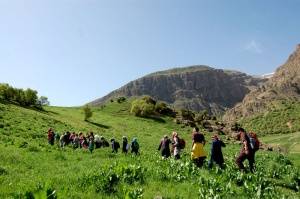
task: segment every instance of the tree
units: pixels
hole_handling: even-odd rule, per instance
[[[132,102],[131,111],[135,116],[148,117],[155,113],[155,108],[154,104],[150,103],[145,99],[137,99]]]
[[[91,118],[93,114],[92,110],[91,109],[88,105],[85,105],[83,109],[84,113],[84,120],[86,121],[90,120],[88,119]]]
[[[28,106],[33,105],[37,105],[37,101],[38,99],[37,95],[37,91],[33,90],[28,88],[28,90],[27,88],[24,92],[25,96],[25,105]]]
[[[50,102],[49,102],[47,97],[43,96],[40,96],[39,100],[38,101],[41,106],[49,106],[50,104]]]

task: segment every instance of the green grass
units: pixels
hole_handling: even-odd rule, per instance
[[[234,157],[239,151],[239,145],[229,144],[223,151],[226,160],[227,168],[223,171],[216,169],[210,171],[205,168],[201,169],[195,168],[189,158],[189,154],[191,143],[191,128],[182,128],[174,123],[172,118],[164,117],[160,120],[154,119],[139,118],[129,114],[130,102],[119,104],[115,102],[107,104],[104,108],[93,108],[94,113],[90,123],[83,121],[83,114],[80,107],[67,108],[63,107],[46,107],[46,111],[40,112],[8,104],[0,104],[0,198],[29,198],[33,195],[37,198],[46,198],[46,192],[53,193],[59,198],[138,198],[142,195],[145,198],[161,197],[166,198],[214,198],[267,198],[299,198],[299,194],[296,190],[299,185],[299,166],[285,157],[273,152],[259,151],[257,155],[257,174],[244,174],[237,171],[234,164]],[[110,148],[95,150],[93,154],[83,150],[74,150],[68,147],[64,150],[47,144],[47,130],[50,126],[59,132],[69,131],[84,132],[92,131],[96,134],[102,135],[108,138],[114,137],[120,141],[122,136],[126,134],[129,138],[138,137],[141,148],[141,155],[137,157],[131,155],[111,154]],[[170,134],[174,129],[187,141],[182,160],[178,161],[161,159],[157,149],[161,137],[165,134]],[[209,151],[210,144],[206,144],[206,151]],[[209,139],[211,135],[207,133],[205,138]],[[274,142],[266,136],[266,141]]]
[[[266,112],[254,115],[254,116],[244,119],[240,121],[246,129],[251,129],[257,132],[261,135],[272,134],[282,134],[287,133],[300,132],[300,102],[296,101],[276,101],[271,104]]]

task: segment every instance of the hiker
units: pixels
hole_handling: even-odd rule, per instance
[[[88,137],[89,140],[88,143],[89,146],[88,147],[90,152],[92,153],[94,149],[94,136],[92,131]]]
[[[81,132],[80,131],[79,136],[80,148],[82,148],[83,147],[84,137],[83,133]]]
[[[70,133],[69,139],[69,143],[73,143],[75,137],[75,133],[74,131],[71,135]]]
[[[48,142],[50,145],[54,145],[55,135],[52,129],[53,128],[49,128],[48,133]]]
[[[83,135],[83,139],[82,146],[84,149],[87,149],[89,144],[88,141],[87,137]]]
[[[109,147],[109,143],[102,135],[100,138],[101,142],[101,146],[104,147]]]
[[[55,134],[55,141],[57,145],[59,145],[60,135],[57,131]]]
[[[122,145],[122,152],[126,154],[127,154],[128,150],[128,140],[126,136],[123,136],[122,139],[123,140]]]
[[[179,159],[180,159],[180,154],[181,148],[180,143],[180,139],[177,132],[173,132],[172,135],[172,149],[174,157],[176,160]]]
[[[139,154],[139,143],[137,142],[137,138],[133,138],[132,142],[131,143],[131,153],[135,153],[133,154],[137,155]]]
[[[95,149],[100,148],[102,144],[100,138],[100,136],[99,135],[95,135]]]
[[[193,142],[192,147],[191,158],[196,165],[198,167],[202,167],[206,158],[206,152],[204,151],[205,139],[203,134],[199,132],[199,128],[197,127],[195,127],[193,131]]]
[[[66,141],[67,133],[63,133],[60,138],[60,147],[63,148],[65,147],[66,143]]]
[[[161,149],[161,153],[162,157],[166,159],[169,158],[171,154],[170,150],[170,146],[171,142],[167,135],[165,135],[160,142],[158,149],[160,151]]]
[[[111,139],[112,153],[118,153],[118,150],[120,147],[119,143],[113,138]]]
[[[216,133],[213,137],[212,135],[212,141],[211,150],[210,159],[208,164],[208,168],[212,168],[214,161],[222,170],[224,167],[224,160],[222,152],[222,147],[225,147],[225,145],[223,141],[221,140],[217,134]]]
[[[78,134],[75,134],[75,136],[73,140],[73,148],[75,149],[79,148],[80,144],[80,142]]]
[[[64,145],[67,145],[71,143],[71,142],[70,138],[71,134],[69,131],[67,131],[63,139],[64,143]]]
[[[243,128],[239,128],[238,132],[238,136],[237,136],[240,141],[241,141],[242,145],[239,156],[237,157],[236,162],[237,166],[239,167],[240,171],[245,171],[245,166],[244,168],[243,162],[247,159],[249,163],[250,171],[251,172],[253,173],[254,169],[254,152],[251,148],[250,144],[250,140],[245,131]]]

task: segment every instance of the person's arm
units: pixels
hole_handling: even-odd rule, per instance
[[[179,145],[179,139],[178,138],[174,138],[174,147],[178,147]]]
[[[162,142],[163,141],[161,141],[158,148],[159,152],[161,150]]]
[[[249,152],[249,150],[248,145],[246,140],[243,141],[243,142],[245,153],[248,154]]]
[[[222,147],[226,147],[225,143],[221,140],[220,141]]]

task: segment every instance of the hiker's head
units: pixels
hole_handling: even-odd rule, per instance
[[[174,137],[178,137],[178,133],[174,131],[172,134],[173,139]]]
[[[245,129],[241,128],[238,129],[237,138],[238,140],[245,139],[245,135],[246,133]]]
[[[241,128],[239,128],[238,131],[240,133],[245,133],[245,129]]]
[[[256,133],[252,132],[250,132],[249,135],[254,138],[258,138],[257,137]]]
[[[124,140],[127,140],[127,137],[126,136],[122,136],[123,141]]]
[[[114,137],[113,139],[112,137],[110,141],[112,142],[115,141]]]
[[[168,136],[166,135],[164,135],[164,139],[168,139]]]
[[[214,134],[212,137],[213,140],[218,140],[219,138],[218,134]]]
[[[196,126],[193,130],[193,132],[199,132],[199,128],[197,127]]]
[[[137,142],[137,138],[135,138],[137,137],[133,138],[133,142]]]

